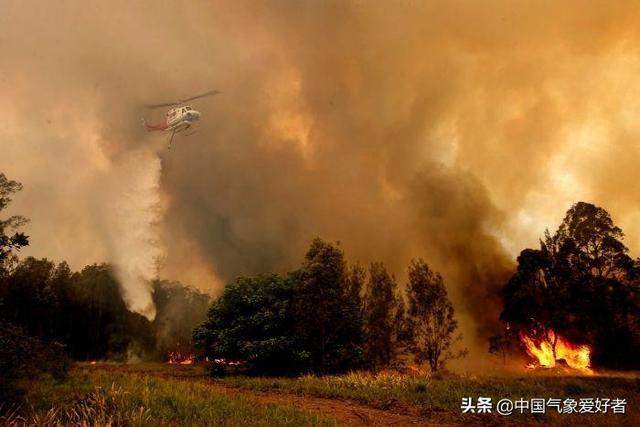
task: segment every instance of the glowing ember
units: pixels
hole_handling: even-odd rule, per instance
[[[187,355],[177,352],[170,352],[168,355],[168,364],[190,365],[194,363],[195,356],[191,354]]]
[[[525,334],[521,333],[520,338],[527,352],[536,361],[526,367],[530,368],[541,367],[552,368],[557,366],[558,362],[563,361],[571,368],[582,371],[591,372],[590,368],[590,357],[591,349],[585,345],[576,345],[561,336],[556,334],[553,330],[549,330],[544,339],[538,341]]]

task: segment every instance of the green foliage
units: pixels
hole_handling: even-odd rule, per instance
[[[343,315],[344,322],[349,325],[349,338],[354,345],[358,347],[358,353],[361,353],[364,341],[364,325],[363,294],[366,281],[366,270],[358,264],[347,268],[345,288],[346,295],[342,305]],[[360,360],[356,363],[362,363]]]
[[[302,267],[285,278],[278,275],[265,275],[249,278],[240,278],[227,286],[223,294],[211,307],[207,321],[193,333],[197,345],[210,360],[241,361],[250,372],[265,374],[294,374],[306,371],[321,372],[339,372],[360,366],[362,359],[362,316],[360,295],[363,278],[362,272],[357,268],[348,272],[342,251],[330,244],[317,239],[312,242]],[[214,375],[223,374],[222,365],[213,363]]]
[[[408,285],[412,312],[407,316],[404,300],[393,277],[381,263],[372,263],[368,274],[358,265],[348,268],[340,248],[316,238],[311,244],[301,268],[284,278],[277,275],[240,278],[226,287],[223,294],[211,307],[207,321],[193,333],[197,344],[208,360],[242,361],[250,372],[263,374],[312,372],[316,374],[338,373],[361,368],[379,370],[400,364],[411,352],[419,362],[428,361],[433,370],[440,369],[446,360],[463,355],[451,353],[452,344],[460,337],[453,336],[457,326],[453,310],[440,276],[430,271],[424,262],[414,262],[410,271],[414,283]],[[218,376],[226,372],[225,363],[213,363],[212,374]]]
[[[397,294],[397,284],[394,277],[390,275],[382,263],[372,263],[369,270],[369,274],[365,296],[364,307],[365,357],[368,366],[376,371],[390,365],[395,358],[398,348],[396,344],[399,332],[396,328],[402,325],[404,314],[404,305],[399,304],[400,298]]]
[[[292,280],[276,275],[264,275],[251,278],[239,278],[225,288],[224,293],[210,308],[206,322],[194,332],[194,339],[197,345],[210,360],[223,359],[228,362],[242,362],[253,372],[276,374],[294,373],[305,369],[308,364],[309,354],[304,351],[296,334],[293,316],[294,285]]]
[[[448,360],[464,356],[467,352],[463,350],[457,353],[452,352],[452,346],[461,339],[461,335],[455,335],[458,325],[453,307],[448,297],[442,277],[437,273],[433,272],[422,259],[412,260],[409,270],[409,280],[406,292],[409,304],[408,319],[410,334],[411,347],[417,363],[427,362],[433,372],[440,370]]]
[[[359,298],[354,299],[354,294],[358,289],[360,279],[352,275],[348,281],[346,264],[343,251],[337,247],[316,237],[312,242],[307,252],[301,269],[291,275],[295,283],[295,312],[298,334],[301,338],[305,349],[311,356],[312,369],[318,373],[340,372],[359,365],[362,359],[362,330],[359,322],[360,314]]]

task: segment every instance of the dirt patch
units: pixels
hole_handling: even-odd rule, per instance
[[[394,411],[376,409],[350,401],[309,396],[303,396],[287,393],[266,391],[254,391],[221,384],[209,381],[208,386],[220,393],[230,395],[240,395],[254,400],[263,405],[289,406],[306,411],[314,412],[329,416],[345,424],[357,426],[384,425],[402,426],[411,425],[433,425],[438,424],[424,418],[409,414],[398,413]]]
[[[459,413],[450,411],[440,408],[432,408],[428,411],[423,408],[418,408],[398,401],[385,403],[385,409],[372,407],[361,403],[343,399],[328,398],[295,394],[284,391],[257,391],[231,385],[211,379],[203,375],[203,371],[195,367],[180,367],[183,369],[168,369],[161,367],[157,369],[139,369],[134,365],[98,364],[84,367],[114,371],[127,372],[177,380],[205,384],[213,393],[235,397],[240,396],[252,400],[261,405],[287,406],[331,417],[340,423],[353,426],[455,426],[463,424],[471,424],[478,425],[495,424],[495,420],[477,419],[472,415],[463,419]]]

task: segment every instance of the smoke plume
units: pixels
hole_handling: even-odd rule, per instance
[[[518,250],[535,244],[546,226],[554,228],[573,201],[584,200],[606,207],[627,233],[629,246],[636,254],[640,244],[636,204],[640,191],[636,175],[640,129],[640,12],[637,2],[523,1],[433,1],[418,2],[354,1],[233,1],[177,3],[4,2],[0,7],[0,89],[4,95],[0,100],[0,169],[26,186],[13,208],[31,219],[32,255],[66,258],[75,266],[108,260],[116,264],[124,284],[132,309],[149,310],[147,280],[158,255],[160,276],[186,281],[213,292],[236,275],[295,268],[313,236],[340,241],[351,261],[383,260],[402,282],[410,257],[421,256],[444,275],[460,314],[468,347],[486,353],[484,339],[499,311],[495,293],[511,270]],[[139,116],[160,119],[163,111],[147,112],[141,106],[181,98],[209,89],[222,90],[222,95],[193,102],[203,118],[195,136],[177,136],[174,149],[136,161],[138,148],[160,149],[166,142],[161,135],[145,135],[138,125]]]
[[[113,168],[101,178],[110,182],[100,183],[101,187],[109,189],[110,193],[105,195],[105,203],[96,214],[98,221],[97,226],[103,234],[108,258],[114,265],[116,274],[121,286],[124,299],[130,309],[146,316],[152,321],[155,316],[155,309],[152,298],[152,280],[157,277],[158,264],[162,259],[164,253],[160,235],[159,225],[162,218],[162,206],[160,196],[159,182],[161,170],[160,160],[152,150],[141,148],[120,155]]]

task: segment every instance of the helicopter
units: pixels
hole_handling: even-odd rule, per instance
[[[157,104],[147,105],[146,108],[152,109],[164,107],[174,107],[168,110],[163,121],[157,124],[150,124],[142,117],[142,122],[148,132],[157,131],[164,131],[171,132],[168,147],[169,149],[176,133],[189,129],[194,123],[200,119],[201,113],[185,103],[193,100],[222,93],[216,90],[210,90],[210,91],[188,98],[171,102]]]

